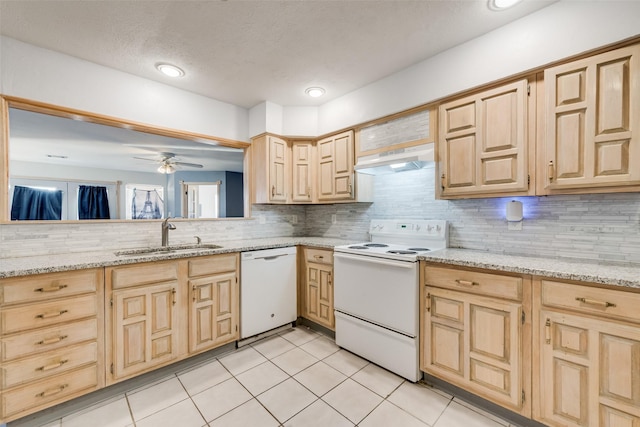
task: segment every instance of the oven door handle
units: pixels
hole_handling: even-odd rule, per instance
[[[369,263],[396,267],[410,269],[414,268],[415,264],[414,262],[400,261],[396,261],[388,259],[385,259],[373,256],[365,256],[351,255],[343,253],[338,252],[334,252],[334,258],[341,258],[346,260],[363,262],[364,263]]]

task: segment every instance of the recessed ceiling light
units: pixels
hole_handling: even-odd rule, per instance
[[[310,87],[305,90],[306,94],[312,97],[316,98],[321,96],[325,94],[325,90],[323,88],[319,87]]]
[[[180,68],[174,65],[169,64],[165,63],[158,63],[157,65],[156,63],[156,68],[162,73],[170,77],[181,77],[185,75],[185,72]]]
[[[499,11],[507,9],[513,6],[521,1],[522,0],[489,0],[488,5],[489,9],[490,9],[494,11]]]

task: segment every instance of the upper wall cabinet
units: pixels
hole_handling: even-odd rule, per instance
[[[603,188],[607,191],[631,191],[630,186],[640,186],[640,45],[634,45],[547,69],[544,73],[545,88],[544,117],[546,128],[540,161],[540,169],[544,184],[541,194],[576,192],[591,192]]]
[[[292,164],[292,195],[291,200],[295,203],[308,203],[312,202],[316,199],[315,194],[315,166],[314,162],[315,154],[315,144],[311,141],[301,141],[295,140],[291,142]]]
[[[531,140],[529,132],[535,108],[535,101],[529,93],[529,82],[525,79],[442,104],[439,109],[438,161],[440,182],[439,196],[443,198],[481,197],[503,195],[529,195],[529,160],[534,158],[529,154]]]
[[[318,200],[323,201],[341,200],[354,198],[355,185],[353,181],[354,179],[354,135],[353,131],[348,131],[317,141],[317,150],[318,190]]]
[[[251,203],[287,203],[289,195],[290,173],[291,168],[290,161],[290,150],[286,140],[270,135],[262,135],[252,141],[251,150],[252,161],[251,198]]]

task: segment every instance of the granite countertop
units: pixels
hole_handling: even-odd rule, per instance
[[[529,256],[518,256],[463,249],[448,248],[444,250],[434,252],[418,258],[426,261],[444,264],[479,268],[554,278],[559,279],[582,281],[615,286],[628,287],[640,289],[640,264],[607,262],[588,260],[548,258]]]
[[[201,249],[190,251],[179,251],[167,253],[116,255],[114,251],[103,251],[72,253],[0,259],[0,279],[4,278],[54,272],[67,271],[88,268],[94,268],[154,261],[177,259],[188,257],[247,251],[299,245],[306,245],[321,248],[333,249],[333,247],[354,242],[340,239],[316,237],[278,237],[276,238],[269,238],[238,240],[215,242],[222,247],[213,249]]]
[[[330,249],[338,246],[357,242],[341,239],[317,237],[277,237],[216,242],[222,247],[213,249],[199,249],[195,251],[182,251],[167,253],[117,255],[112,251],[101,251],[0,259],[0,278],[14,277],[35,274],[120,265],[183,258],[187,257],[256,250],[301,245]],[[435,263],[479,268],[547,277],[551,278],[582,281],[615,286],[640,289],[640,264],[609,263],[585,260],[558,259],[500,254],[464,249],[450,248],[420,256],[419,259]]]

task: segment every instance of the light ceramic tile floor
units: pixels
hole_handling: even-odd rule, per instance
[[[351,426],[374,427],[511,427],[508,422],[447,394],[420,383],[414,384],[340,348],[330,339],[305,327],[297,327],[286,331],[153,382],[51,422],[30,424],[45,427],[89,426],[94,427],[160,427],[169,426],[192,427],[271,427],[347,427]]]

